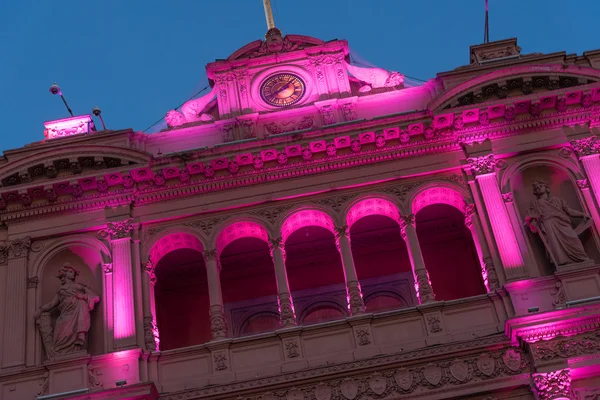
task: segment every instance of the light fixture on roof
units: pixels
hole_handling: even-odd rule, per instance
[[[74,116],[72,111],[68,105],[65,98],[64,97],[60,88],[57,84],[58,83],[54,82],[49,89],[50,93],[54,95],[60,95],[61,98],[64,104],[71,116],[72,117]]]
[[[102,110],[98,107],[94,107],[92,110],[93,115],[99,118],[102,124],[103,130],[106,130],[106,128],[105,124],[101,115]]]

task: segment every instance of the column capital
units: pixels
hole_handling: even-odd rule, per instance
[[[560,398],[571,398],[572,393],[571,390],[571,380],[570,369],[566,368],[558,371],[545,373],[533,373],[532,378],[540,400],[548,400]]]
[[[579,139],[571,140],[570,143],[577,156],[581,158],[582,157],[598,154],[600,151],[600,143],[596,136],[592,136]]]
[[[218,258],[218,254],[219,256],[217,249],[207,249],[202,252],[202,255],[205,262],[206,264],[208,261],[217,260]]]
[[[471,157],[467,158],[467,162],[469,167],[475,176],[480,175],[492,173],[494,172],[495,164],[495,158],[493,154],[487,154],[487,155],[476,157]]]
[[[110,237],[111,240],[126,239],[131,237],[131,232],[134,228],[134,218],[129,218],[124,220],[118,221],[113,221],[107,222],[107,226],[99,232],[100,236],[105,237],[111,236]]]
[[[20,258],[27,257],[29,250],[31,246],[31,237],[25,237],[27,238],[17,239],[6,243],[8,252],[8,259]]]
[[[465,217],[465,225],[469,228],[472,226],[473,222],[473,216],[477,214],[477,210],[475,204],[468,204],[463,208],[463,213]]]
[[[272,253],[274,249],[279,249],[283,250],[284,246],[284,242],[282,237],[280,236],[278,237],[269,237],[268,240],[268,245],[271,252]]]
[[[406,228],[410,226],[414,228],[415,226],[415,215],[413,214],[400,214],[400,220],[399,220],[401,235],[404,240],[406,240]]]
[[[155,274],[156,265],[155,264],[152,260],[147,260],[149,261],[143,262],[141,264],[142,269],[146,274],[147,272],[150,281],[153,285],[156,284],[157,278]]]
[[[347,225],[343,225],[341,226],[335,226],[334,229],[336,240],[339,240],[339,238],[344,237],[350,238],[349,237],[349,229]]]

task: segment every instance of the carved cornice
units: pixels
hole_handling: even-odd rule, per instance
[[[486,138],[495,139],[520,134],[521,129],[529,131],[545,130],[553,126],[561,127],[564,125],[587,124],[592,116],[595,124],[600,123],[600,107],[581,109],[569,109],[564,112],[544,114],[544,116],[525,118],[514,121],[495,122],[488,125],[461,129],[448,136],[435,135],[428,139],[397,144],[390,139],[383,148],[366,150],[342,155],[300,161],[299,159],[289,165],[285,164],[266,170],[258,169],[238,172],[226,175],[196,180],[187,179],[178,183],[169,183],[157,186],[153,181],[136,182],[126,175],[123,180],[132,183],[123,190],[110,191],[110,197],[106,193],[86,194],[76,198],[72,197],[53,204],[44,204],[31,206],[11,205],[5,210],[0,212],[0,220],[4,221],[37,219],[48,213],[57,214],[69,213],[75,210],[86,210],[101,209],[109,205],[127,204],[133,201],[138,205],[149,204],[160,201],[247,186],[295,177],[329,172],[336,170],[392,161],[422,154],[433,154],[460,150],[459,143],[477,141]],[[286,150],[282,148],[278,152]]]
[[[570,336],[584,333],[600,329],[600,317],[597,313],[585,316],[573,315],[571,320],[571,314],[568,314],[569,309],[560,311],[564,314],[561,321],[556,321],[555,319],[543,320],[532,322],[533,326],[527,326],[529,318],[525,317],[517,318],[507,321],[507,334],[513,343],[517,343],[520,338],[523,342],[533,343],[542,340],[548,340],[560,336]]]
[[[265,378],[167,394],[163,396],[165,400],[181,400],[201,398],[212,398],[219,395],[237,393],[252,389],[254,395],[248,399],[266,399],[281,400],[295,398],[296,392],[318,400],[328,398],[328,393],[332,394],[332,398],[353,398],[375,396],[383,399],[394,393],[407,394],[432,390],[457,388],[475,381],[492,381],[498,378],[516,376],[530,372],[531,368],[527,358],[520,351],[508,348],[462,357],[449,356],[442,360],[405,366],[406,361],[436,355],[445,354],[474,347],[475,341],[423,349],[399,354],[316,368],[306,371],[277,375]],[[500,336],[480,340],[478,347],[501,344],[502,340]],[[285,344],[289,357],[299,355],[297,347]],[[309,376],[317,382],[306,385],[298,385]],[[374,367],[378,370],[387,366],[389,370],[373,373]],[[276,385],[277,389],[268,389]]]

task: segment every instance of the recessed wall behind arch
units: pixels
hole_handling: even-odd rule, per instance
[[[533,194],[532,183],[538,179],[542,179],[549,183],[551,196],[563,198],[572,209],[589,213],[583,203],[583,199],[578,194],[578,190],[570,176],[562,169],[554,165],[541,163],[530,165],[512,176],[510,180],[510,187],[516,207],[519,213],[520,221],[524,222],[531,204],[535,198]],[[553,272],[542,242],[537,234],[533,234],[527,227],[523,228],[531,246],[532,250],[540,268],[541,275],[547,275]],[[587,254],[597,262],[600,261],[600,253],[590,228],[580,236]],[[572,219],[574,227],[582,219]]]
[[[103,290],[102,284],[103,280],[103,261],[101,251],[89,247],[75,244],[64,248],[52,256],[43,267],[41,278],[41,298],[36,307],[38,307],[49,302],[53,299],[61,285],[61,281],[57,278],[58,272],[65,263],[69,263],[80,272],[75,281],[87,285],[92,291],[100,297],[100,302],[96,304],[91,314],[91,326],[87,336],[88,352],[93,355],[101,354],[105,352],[104,340],[105,322]],[[59,314],[55,309],[52,314],[53,318],[53,326]],[[36,331],[38,338],[40,333]]]

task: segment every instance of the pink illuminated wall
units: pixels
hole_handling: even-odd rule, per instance
[[[281,230],[284,243],[285,243],[291,234],[300,229],[306,227],[321,227],[327,230],[333,234],[334,230],[334,224],[330,216],[323,212],[318,210],[300,210],[287,217],[283,224]]]
[[[347,215],[346,222],[349,228],[352,228],[355,222],[365,217],[374,215],[385,216],[399,224],[399,214],[398,207],[390,201],[382,198],[367,198],[356,203],[348,210]]]
[[[422,208],[416,216],[416,227],[426,267],[428,271],[433,289],[437,300],[451,300],[478,295],[487,293],[482,278],[480,265],[471,232],[464,224],[464,216],[462,212],[453,207],[446,204],[434,204]]]
[[[231,243],[236,240],[242,238],[251,237],[259,239],[266,243],[268,240],[268,234],[265,228],[256,222],[248,221],[239,221],[241,222],[236,222],[228,226],[222,230],[217,239],[217,250],[220,252],[228,246]]]

